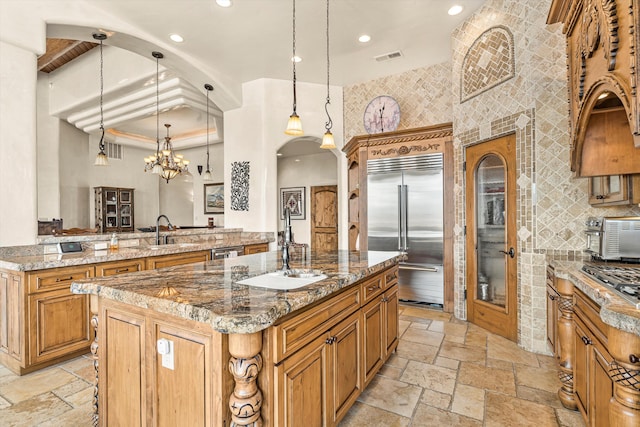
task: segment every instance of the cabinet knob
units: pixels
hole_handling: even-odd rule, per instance
[[[592,342],[588,337],[584,336],[582,336],[581,339],[585,345],[589,345],[593,343]]]
[[[556,298],[554,295],[548,294],[550,300],[554,301]]]
[[[640,362],[640,358],[636,355],[635,354],[631,354],[630,353],[629,358],[630,363],[635,364],[639,363]]]

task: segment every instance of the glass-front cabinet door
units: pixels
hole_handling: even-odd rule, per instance
[[[515,135],[510,135],[469,147],[465,150],[466,160],[465,185],[466,211],[466,259],[467,317],[470,322],[475,323],[495,333],[515,341],[517,337],[517,289],[516,228]]]

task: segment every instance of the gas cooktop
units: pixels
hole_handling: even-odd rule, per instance
[[[612,288],[617,294],[634,305],[638,309],[640,309],[640,265],[636,264],[632,266],[591,263],[585,263],[582,268],[583,272],[605,285]]]

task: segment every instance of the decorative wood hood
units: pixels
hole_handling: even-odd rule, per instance
[[[640,173],[640,98],[638,94],[638,67],[640,63],[640,8],[638,0],[553,0],[547,20],[548,24],[563,22],[563,32],[567,38],[567,51],[570,115],[571,170],[578,176],[592,176]],[[601,99],[606,93],[608,98]]]

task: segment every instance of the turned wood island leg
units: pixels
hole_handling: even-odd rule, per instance
[[[251,334],[229,334],[229,352],[231,356],[229,362],[229,369],[235,380],[235,388],[229,399],[229,405],[232,416],[231,426],[242,426],[261,427],[263,423],[261,415],[262,393],[258,386],[257,379],[263,365],[262,357],[260,353],[262,349],[262,331]]]
[[[558,391],[558,396],[563,406],[568,409],[577,410],[577,404],[574,393],[573,374],[574,357],[573,296],[573,284],[566,279],[556,278],[557,291],[559,295],[558,308],[561,314],[558,320],[558,344],[560,348],[558,352],[559,358],[559,370],[558,375],[562,385]]]
[[[634,427],[640,425],[640,338],[636,335],[622,331],[612,327],[608,327],[608,350],[614,360],[610,364],[608,373],[613,383],[613,395],[609,404],[609,421],[611,426],[620,427]]]
[[[90,304],[90,308],[92,316],[91,319],[91,327],[93,328],[94,338],[90,348],[91,356],[93,362],[95,378],[94,379],[94,385],[92,405],[93,412],[92,415],[92,426],[97,427],[99,424],[99,417],[98,412],[99,408],[98,401],[98,372],[99,368],[98,353],[98,306],[97,297],[91,295]]]

